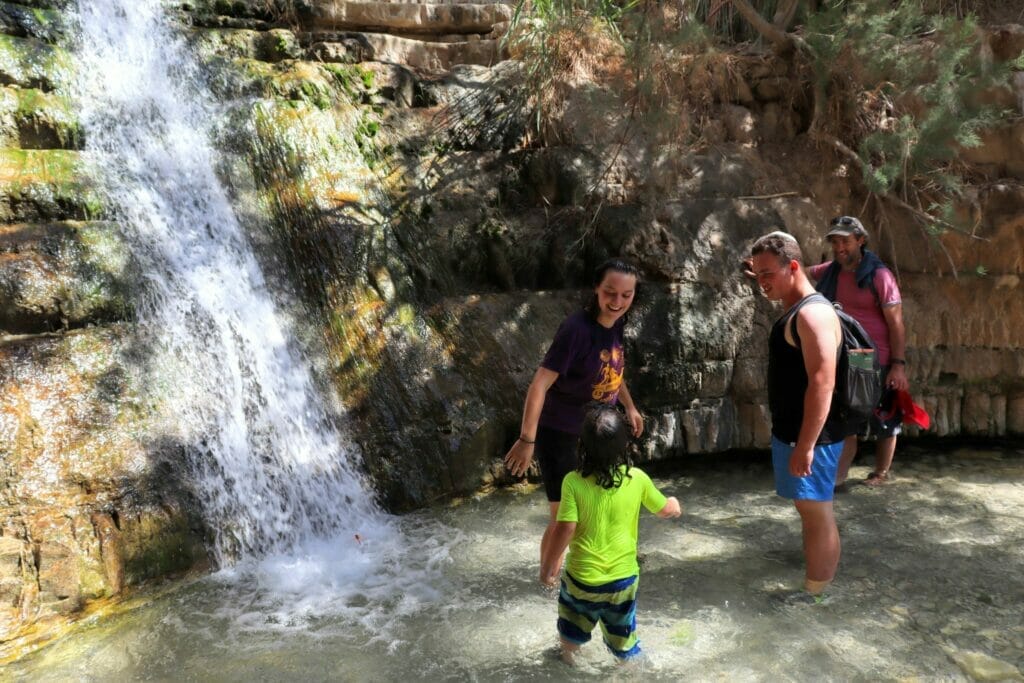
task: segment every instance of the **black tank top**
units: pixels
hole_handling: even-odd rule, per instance
[[[786,326],[802,307],[810,303],[822,303],[831,307],[831,303],[821,293],[814,293],[800,300],[773,325],[769,339],[768,380],[769,407],[772,415],[772,432],[775,437],[788,444],[795,443],[799,435],[803,414],[803,406],[808,380],[795,321],[791,328],[791,334],[797,346],[790,345],[785,338]],[[828,444],[840,441],[846,436],[844,423],[837,413],[837,402],[833,400],[824,426],[815,444]]]

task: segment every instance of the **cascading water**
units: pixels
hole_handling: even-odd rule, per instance
[[[87,140],[86,154],[104,183],[112,209],[147,283],[139,309],[140,327],[158,334],[150,364],[164,380],[158,390],[172,420],[173,437],[187,445],[193,485],[215,532],[214,552],[223,566],[241,558],[289,551],[310,539],[379,537],[388,533],[392,521],[378,510],[352,465],[353,453],[320,404],[306,363],[290,344],[282,317],[277,313],[259,266],[215,171],[216,154],[211,145],[211,125],[219,116],[183,41],[170,30],[159,0],[90,0],[79,7],[76,59],[80,69],[79,103]]]

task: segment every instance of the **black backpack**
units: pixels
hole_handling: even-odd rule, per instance
[[[870,336],[858,321],[843,311],[840,304],[832,303],[839,318],[842,332],[842,342],[838,359],[833,401],[846,428],[848,435],[860,432],[871,416],[878,403],[881,392],[881,369],[876,346]]]

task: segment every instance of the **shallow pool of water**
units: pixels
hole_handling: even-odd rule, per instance
[[[505,492],[397,520],[407,546],[400,556],[384,555],[379,567],[359,565],[374,559],[373,538],[343,539],[297,554],[193,581],[132,611],[82,624],[68,637],[7,667],[4,676],[19,680],[136,681],[375,681],[430,680],[513,681],[592,679],[596,675],[621,680],[769,680],[773,681],[1013,678],[1024,669],[1024,453],[1014,448],[933,452],[918,445],[897,453],[896,479],[884,488],[855,486],[835,503],[844,547],[839,574],[827,600],[820,605],[789,605],[776,594],[802,581],[799,523],[792,505],[774,496],[768,456],[731,456],[693,461],[656,480],[665,492],[679,496],[685,512],[678,521],[642,516],[638,630],[646,656],[638,665],[620,668],[597,641],[585,646],[577,670],[568,669],[556,656],[556,596],[537,585],[537,545],[547,514],[542,492]],[[864,478],[869,468],[858,463],[851,477]]]

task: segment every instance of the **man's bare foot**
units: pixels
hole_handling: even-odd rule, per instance
[[[872,471],[867,477],[864,482],[865,485],[870,486],[881,486],[887,484],[889,481],[889,475],[888,471],[880,472]]]

